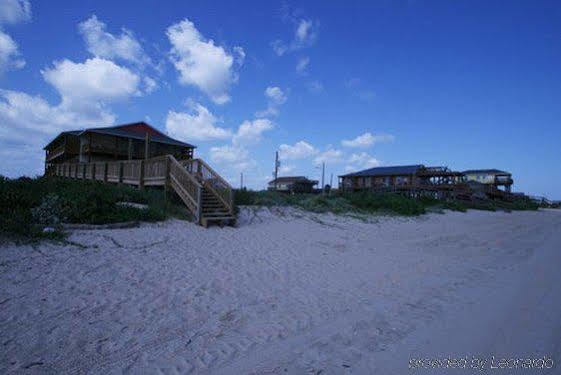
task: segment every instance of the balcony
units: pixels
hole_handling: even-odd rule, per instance
[[[51,161],[64,154],[66,148],[64,144],[60,146],[48,151],[46,158],[47,161]]]

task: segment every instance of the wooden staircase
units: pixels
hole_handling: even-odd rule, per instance
[[[173,155],[164,155],[155,158],[142,160],[129,160],[87,163],[68,163],[54,164],[47,169],[49,175],[73,178],[134,185],[142,189],[146,186],[163,186],[174,190],[194,216],[197,223],[206,227],[212,223],[222,225],[235,225],[235,220],[232,187],[202,159],[191,159],[178,161]]]
[[[210,223],[216,223],[220,225],[232,225],[235,223],[235,219],[230,210],[214,193],[210,188],[203,187],[202,194],[202,206],[201,225],[207,228]]]

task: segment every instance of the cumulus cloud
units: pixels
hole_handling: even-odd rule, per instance
[[[1,74],[9,70],[22,69],[25,65],[25,61],[21,56],[18,44],[13,40],[11,36],[0,30],[0,74]],[[15,24],[21,22],[31,20],[31,7],[29,1],[25,0],[4,0],[0,2],[0,27],[5,24]]]
[[[86,108],[94,104],[103,104],[104,102],[121,100],[138,93],[139,77],[128,69],[120,66],[111,61],[95,57],[87,60],[83,63],[76,63],[66,59],[58,62],[54,62],[54,66],[41,72],[45,80],[58,90],[62,98],[62,105],[69,108]]]
[[[267,87],[265,91],[265,95],[268,101],[268,106],[266,110],[256,112],[254,116],[259,117],[277,116],[279,113],[279,107],[287,101],[287,94],[278,87]]]
[[[231,130],[217,126],[218,120],[208,109],[199,103],[190,103],[191,113],[181,112],[169,111],[166,118],[166,130],[170,136],[187,141],[194,140],[199,140],[203,141],[210,140],[226,139],[232,136]]]
[[[104,126],[114,124],[115,116],[105,108],[95,105],[87,111],[80,111],[60,105],[52,106],[41,97],[29,95],[25,93],[7,90],[0,90],[0,136],[0,150],[8,155],[11,161],[0,166],[0,173],[12,177],[18,176],[22,174],[33,175],[42,172],[42,147],[53,137],[62,131],[91,126]]]
[[[246,120],[239,126],[238,130],[234,136],[232,140],[234,145],[238,145],[245,144],[243,145],[255,144],[262,140],[262,134],[274,128],[273,123],[267,119],[262,118],[251,121]]]
[[[304,57],[300,59],[299,59],[296,66],[296,71],[301,74],[305,74],[306,72],[306,70],[310,62],[310,58],[308,57]]]
[[[283,144],[279,145],[279,158],[282,160],[295,160],[307,158],[313,156],[319,152],[310,144],[304,141],[299,141],[293,145]]]
[[[93,14],[89,19],[79,24],[78,28],[84,39],[86,44],[87,50],[95,56],[108,59],[119,59],[132,62],[138,65],[143,65],[149,63],[150,61],[140,44],[131,31],[123,28],[120,35],[116,36],[106,31],[106,24],[101,21]]]
[[[345,168],[346,172],[351,172],[363,169],[366,169],[380,166],[381,162],[377,159],[365,152],[359,153],[353,153],[348,160],[348,164]]]
[[[107,60],[96,58],[80,63],[75,63],[69,60],[55,62],[53,66],[42,71],[43,78],[57,90],[61,98],[59,104],[51,105],[42,97],[16,91],[0,90],[0,123],[4,124],[0,130],[0,148],[7,150],[17,150],[28,149],[33,150],[34,155],[42,155],[41,149],[47,141],[61,131],[92,126],[106,126],[115,123],[115,116],[108,108],[108,104],[128,98],[138,92],[139,78],[134,73]],[[31,173],[39,168],[40,159],[33,156],[28,161],[22,160],[22,166],[18,173]],[[9,169],[6,173],[13,173]]]
[[[13,69],[22,69],[25,65],[25,60],[21,56],[17,43],[7,34],[1,31],[0,32],[0,73]]]
[[[343,161],[343,152],[339,150],[333,149],[329,149],[325,151],[318,154],[314,159],[314,164],[318,165],[325,162],[326,163],[339,163]]]
[[[0,3],[0,24],[14,24],[25,21],[29,21],[31,18],[31,6],[29,0],[2,0]]]
[[[186,85],[194,85],[205,93],[217,104],[223,104],[230,101],[229,87],[238,80],[238,76],[233,67],[234,57],[222,47],[215,45],[213,40],[206,40],[190,20],[186,19],[167,28],[167,35],[172,47],[170,54],[172,62],[179,73],[179,82]],[[242,65],[245,54],[241,47],[236,47],[234,51],[238,65]]]
[[[144,92],[148,94],[156,90],[159,86],[157,82],[152,78],[148,76],[144,76],[142,80],[143,82],[144,88]]]
[[[295,51],[313,45],[317,38],[319,27],[319,22],[306,19],[294,19],[293,21],[295,28],[293,40],[287,43],[279,39],[272,42],[271,46],[276,54],[280,56],[284,55],[285,53]]]
[[[257,163],[252,159],[250,158],[248,150],[243,147],[237,146],[224,145],[219,147],[211,147],[210,152],[210,159],[211,161],[221,165],[226,165],[231,168],[239,170],[243,170],[255,167]]]
[[[395,138],[394,136],[386,134],[373,135],[369,132],[367,132],[351,140],[344,140],[340,143],[346,147],[361,148],[366,148],[371,146],[376,143],[389,142],[393,141]]]
[[[284,165],[279,168],[279,173],[282,174],[286,174],[291,172],[295,170],[295,167],[292,165]]]

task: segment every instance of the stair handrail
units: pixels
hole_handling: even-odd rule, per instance
[[[203,160],[198,158],[191,160],[192,163],[197,162],[212,176],[212,180],[218,181],[222,186],[226,194],[221,194],[212,183],[208,183],[209,178],[205,180],[203,174],[203,186],[207,187],[226,207],[231,214],[233,214],[233,195],[232,191],[233,189],[231,185],[211,167]]]
[[[180,162],[172,155],[168,155],[168,159],[170,160],[170,167],[168,172],[172,183],[171,184],[181,198],[185,201],[184,195],[186,195],[187,199],[194,207],[190,207],[194,212],[197,222],[200,222],[202,210],[202,186],[192,174],[186,170]],[[191,192],[183,185],[179,179],[182,177],[186,177],[191,184],[195,187],[196,192]],[[174,166],[179,172],[183,176],[176,176]],[[188,206],[190,205],[186,202],[185,202]],[[173,184],[177,184],[177,187]]]

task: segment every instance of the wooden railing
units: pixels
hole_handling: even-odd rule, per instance
[[[225,180],[205,162],[201,159],[189,159],[181,161],[181,163],[185,169],[202,182],[203,187],[207,188],[224,204],[231,214],[233,214],[233,190],[230,184]]]
[[[142,189],[146,186],[159,186],[172,187],[189,209],[195,215],[196,221],[200,223],[202,212],[202,192],[203,186],[192,173],[191,173],[170,154],[145,160],[128,160],[109,162],[71,163],[52,164],[47,168],[50,175],[73,178],[94,180],[135,185]],[[203,162],[199,160],[202,169],[207,176],[215,172]],[[222,191],[217,186],[216,191]],[[226,196],[222,193],[219,197]],[[207,177],[207,181],[212,180]],[[231,209],[231,204],[227,207]]]
[[[202,186],[191,173],[189,173],[173,156],[169,156],[169,182],[176,192],[193,213],[195,215],[197,222],[200,222],[202,215]]]

